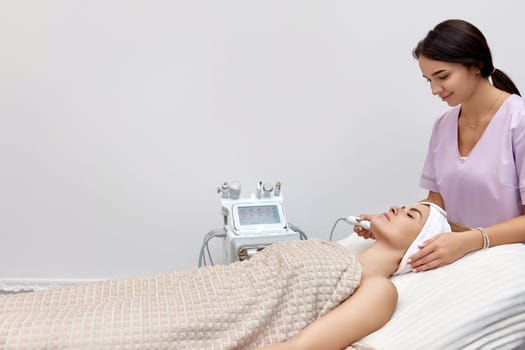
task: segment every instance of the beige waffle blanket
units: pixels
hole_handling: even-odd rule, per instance
[[[361,275],[360,265],[355,257],[338,244],[316,240],[290,241],[271,245],[247,261],[234,263],[226,266],[217,266],[146,276],[97,282],[30,293],[0,296],[0,349],[134,349],[192,349],[251,349],[259,345],[282,341],[290,337],[350,296],[359,283]]]

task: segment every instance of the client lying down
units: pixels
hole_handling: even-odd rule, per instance
[[[371,229],[377,241],[369,248],[358,254],[358,259],[362,269],[362,275],[360,283],[354,294],[340,305],[319,319],[312,323],[287,342],[266,346],[259,349],[274,350],[343,349],[383,326],[392,316],[395,310],[397,301],[397,292],[393,283],[388,279],[391,275],[408,272],[407,259],[419,249],[418,244],[441,232],[450,232],[450,227],[446,218],[446,213],[439,207],[431,203],[422,202],[417,205],[398,208],[393,206],[390,211],[376,216],[371,220]]]
[[[247,261],[152,275],[82,284],[38,292],[9,295],[0,295],[0,348],[5,349],[220,349],[253,349],[259,347],[266,349],[342,349],[384,325],[391,317],[396,307],[397,293],[388,276],[405,271],[405,256],[409,256],[417,246],[417,242],[437,233],[450,231],[444,212],[433,205],[420,203],[391,210],[372,219],[370,224],[377,242],[356,257],[339,244],[319,240],[289,241],[271,245]]]

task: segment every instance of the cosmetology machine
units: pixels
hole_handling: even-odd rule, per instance
[[[221,196],[221,211],[224,225],[223,229],[210,231],[204,239],[199,258],[199,266],[206,265],[205,250],[207,250],[211,265],[213,263],[207,242],[216,237],[223,238],[223,263],[246,260],[270,244],[286,240],[307,239],[306,235],[298,228],[287,222],[283,205],[283,199],[280,182],[276,182],[275,185],[259,181],[256,185],[255,192],[248,197],[242,198],[240,182],[234,181],[230,183],[225,182],[216,190]]]

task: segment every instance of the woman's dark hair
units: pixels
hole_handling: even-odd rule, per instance
[[[413,51],[413,55],[417,60],[421,55],[433,60],[462,64],[468,67],[474,66],[479,68],[482,76],[487,78],[490,76],[495,87],[510,93],[521,95],[517,87],[505,73],[494,67],[491,52],[485,37],[479,29],[470,23],[463,20],[451,19],[442,22],[435,26],[433,30],[429,31],[425,38],[419,42]]]

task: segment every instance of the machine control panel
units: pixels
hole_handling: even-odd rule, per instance
[[[287,226],[282,206],[280,202],[269,202],[267,203],[244,203],[234,204],[232,210],[233,225],[234,231],[240,234],[245,233],[258,234],[268,232],[268,233],[286,230]]]

